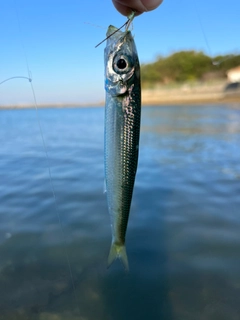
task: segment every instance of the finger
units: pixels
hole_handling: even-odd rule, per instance
[[[162,2],[164,0],[112,0],[115,7],[119,12],[125,16],[127,16],[132,13],[133,9],[136,13],[135,16],[140,15],[141,13],[153,10],[159,6]]]

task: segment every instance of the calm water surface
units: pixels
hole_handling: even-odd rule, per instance
[[[211,106],[200,106],[162,107],[143,108],[139,164],[127,235],[127,250],[131,272],[125,273],[120,262],[116,261],[108,271],[106,265],[111,239],[109,218],[107,211],[106,197],[103,193],[103,108],[59,109],[44,109],[38,111],[47,147],[56,200],[55,204],[49,179],[49,169],[36,116],[35,110],[0,110],[0,320],[20,319],[53,320],[69,319],[92,320],[153,320],[157,319],[170,320],[240,320],[240,105],[221,105]]]

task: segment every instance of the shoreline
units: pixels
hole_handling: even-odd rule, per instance
[[[233,103],[240,102],[240,91],[230,91],[226,92],[225,89],[227,82],[225,81],[214,81],[216,82],[192,83],[185,83],[180,85],[170,86],[156,86],[150,89],[144,89],[142,92],[142,99],[143,105],[146,104],[171,105],[192,104],[211,103],[209,104],[220,103]]]
[[[224,89],[227,83],[226,81],[217,81],[219,82],[205,83],[194,83],[190,84],[186,83],[180,85],[164,86],[157,85],[152,88],[146,89],[142,89],[142,106],[156,105],[160,106],[173,105],[192,105],[207,104],[230,103],[240,103],[240,90],[225,92]],[[103,107],[105,104],[103,100],[95,103],[60,103],[38,104],[37,107],[42,109],[43,108],[82,108]],[[19,105],[0,105],[0,110],[13,109],[30,109],[36,107],[32,104],[21,104]]]
[[[154,99],[148,100],[144,100],[142,103],[142,107],[157,106],[176,106],[191,105],[195,106],[202,104],[227,104],[236,103],[240,104],[240,96],[235,96],[237,97],[226,97],[219,99],[201,98],[203,99],[197,98],[199,99],[184,99],[178,100],[172,99],[160,100]],[[58,104],[48,105],[42,105],[40,104],[36,107],[39,109],[49,109],[53,108],[56,109],[79,108],[98,108],[106,106],[103,102],[98,104],[76,104],[70,105],[68,104],[59,106]],[[8,106],[1,106],[0,104],[0,111],[3,110],[14,110],[31,109],[35,109],[35,105],[24,105],[16,106],[12,105]]]
[[[144,106],[151,105],[168,106],[173,105],[177,105],[181,106],[182,105],[189,105],[210,104],[219,104],[224,103],[222,104],[233,103],[240,103],[240,95],[232,96],[212,97],[205,96],[201,97],[184,97],[177,99],[171,99],[167,98],[165,99],[161,99],[161,100],[157,98],[147,99],[143,101],[142,105]]]

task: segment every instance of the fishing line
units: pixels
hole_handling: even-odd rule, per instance
[[[32,79],[25,76],[15,76],[8,78],[4,80],[1,82],[0,83],[1,86],[2,84],[13,79],[27,79],[30,83],[32,80]]]
[[[195,11],[199,24],[204,40],[208,51],[209,56],[211,57],[211,61],[213,66],[217,66],[220,65],[221,61],[214,61],[212,58],[212,51],[209,44],[208,39],[206,35],[205,29],[204,29],[202,21],[199,14],[198,8],[196,2],[197,1],[194,1],[194,5]]]
[[[212,63],[214,66],[218,66],[219,65],[225,61],[226,61],[236,56],[232,54],[229,54],[231,55],[227,55],[229,56],[222,59],[223,60],[216,61],[212,61]]]
[[[63,227],[61,216],[59,212],[58,206],[57,203],[55,190],[53,181],[51,169],[47,146],[44,137],[41,123],[38,111],[38,105],[34,88],[32,80],[31,72],[29,66],[28,60],[23,40],[21,27],[19,15],[16,3],[16,1],[14,0],[15,7],[18,24],[20,37],[22,48],[23,53],[25,58],[26,66],[29,77],[25,77],[19,76],[9,78],[3,81],[2,83],[17,78],[25,78],[29,80],[33,97],[37,120],[41,137],[46,158],[48,167],[49,179],[51,190],[52,195],[54,200],[54,204],[57,212],[59,224],[64,241],[64,251],[66,259],[72,286],[74,292],[74,296],[76,303],[78,311],[80,314],[80,309],[79,309],[77,297],[76,293],[76,289],[73,277],[73,274],[69,257],[67,250],[67,243]]]
[[[208,50],[209,55],[212,57],[212,51],[209,44],[206,34],[205,30],[203,26],[202,21],[199,14],[198,8],[195,0],[194,2],[195,12],[198,20],[201,31],[205,42],[206,46]]]
[[[64,231],[61,217],[59,211],[57,203],[55,190],[52,175],[50,163],[47,146],[44,137],[40,119],[38,112],[38,106],[34,88],[32,82],[30,82],[32,92],[34,100],[35,110],[36,111],[38,124],[42,139],[44,149],[46,157],[48,168],[49,178],[51,189],[52,194],[54,201],[54,202],[58,217],[58,221],[60,226],[61,232],[63,236],[64,242],[64,249],[68,267],[71,280],[72,288],[73,286],[74,295],[79,314],[80,312],[79,307],[77,301],[76,288],[74,283],[73,274],[72,270],[69,256],[67,250],[67,243]]]
[[[194,5],[195,11],[199,24],[204,40],[207,48],[208,53],[212,59],[213,55],[212,57],[212,52],[206,33],[200,16],[196,2],[197,1],[194,1]],[[233,53],[232,55],[231,53],[229,56],[222,59],[218,61],[211,59],[212,65],[217,67],[218,66],[225,61],[230,59],[234,57]]]
[[[128,21],[126,22],[119,28],[112,33],[99,43],[94,47],[96,48],[108,39],[113,35],[120,30],[126,25],[127,25]]]
[[[84,22],[82,23],[87,24],[94,27],[104,29],[106,30],[108,28],[98,25],[88,22]]]
[[[128,20],[120,27],[112,33],[99,43],[94,47],[96,48],[108,39],[113,35],[120,30],[125,26],[126,26],[126,31],[127,31],[131,24],[133,20],[135,15],[135,11],[131,11],[133,12],[128,16]]]

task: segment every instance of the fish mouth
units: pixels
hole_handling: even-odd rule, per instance
[[[114,26],[112,25],[111,24],[108,28],[106,35],[107,37],[110,36],[110,35],[118,30],[119,29]]]
[[[123,31],[120,30],[121,28],[120,29],[112,25],[111,24],[108,28],[106,35],[107,37],[111,36],[111,34],[115,33],[113,32],[118,32],[122,34],[130,32],[129,30]]]

